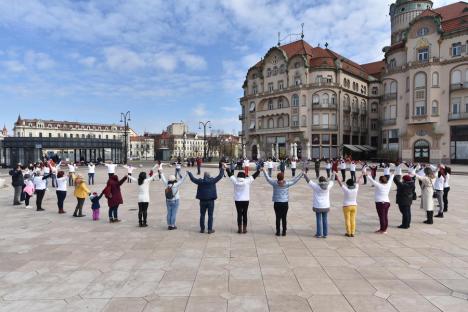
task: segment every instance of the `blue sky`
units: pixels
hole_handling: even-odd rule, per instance
[[[262,0],[105,0],[97,1],[75,0],[31,0],[11,1],[0,1],[0,122],[11,129],[19,113],[24,117],[112,123],[119,121],[120,112],[132,111],[132,128],[140,132],[147,131],[158,132],[171,122],[183,120],[195,131],[199,120],[211,120],[214,128],[230,132],[239,130],[240,124],[237,117],[240,112],[239,99],[243,93],[241,87],[247,69],[261,58],[268,49],[276,44],[278,31],[283,34],[300,32],[300,23],[305,22],[305,39],[313,45],[329,43],[329,48],[360,63],[382,59],[381,48],[389,43],[390,24],[388,14],[390,0],[284,0],[280,1]],[[434,1],[437,7],[454,1]]]

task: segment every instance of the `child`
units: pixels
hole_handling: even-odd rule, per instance
[[[93,219],[94,221],[98,221],[99,220],[100,210],[100,205],[99,201],[103,195],[103,193],[101,193],[98,197],[97,192],[93,192],[93,194],[88,198],[91,200],[92,204],[91,208],[93,212]]]
[[[33,195],[35,191],[34,183],[32,181],[29,174],[27,174],[24,176],[24,180],[25,186],[23,190],[25,198],[25,203],[26,207],[25,208],[29,209],[33,208],[29,205],[29,201],[30,199]]]

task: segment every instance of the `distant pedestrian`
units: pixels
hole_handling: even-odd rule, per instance
[[[74,184],[76,169],[76,164],[72,163],[68,163],[70,164],[67,164],[68,168],[68,180],[69,186],[73,186]]]
[[[320,175],[320,170],[321,160],[319,159],[315,159],[314,162],[314,167],[317,180],[318,179]]]
[[[94,185],[95,169],[95,164],[91,162],[88,165],[88,185]]]
[[[291,161],[291,167],[292,177],[295,177],[296,173],[297,165],[297,161],[294,157]]]
[[[104,166],[106,166],[108,175],[109,178],[113,176],[115,173],[116,169],[118,165],[113,163],[111,160],[109,163],[104,163]]]
[[[129,177],[131,177],[133,172],[135,168],[133,165],[129,164],[130,165],[126,165],[122,166],[126,169],[127,169],[127,183],[132,183],[132,179]]]
[[[24,179],[21,164],[18,164],[15,169],[9,171],[9,175],[13,178],[11,183],[13,187],[14,191],[13,201],[13,205],[21,205],[20,199],[24,183]]]

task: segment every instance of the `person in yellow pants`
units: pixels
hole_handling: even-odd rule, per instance
[[[358,192],[359,186],[363,179],[362,173],[356,183],[353,179],[348,179],[344,185],[338,175],[337,178],[338,183],[342,189],[344,194],[343,205],[343,211],[345,222],[346,232],[345,236],[350,237],[354,237],[356,228],[357,199]]]

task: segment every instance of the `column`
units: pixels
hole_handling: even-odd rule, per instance
[[[272,158],[275,157],[275,146],[276,145],[272,144],[271,154]]]
[[[294,157],[294,143],[290,143],[290,150],[289,157]]]
[[[293,157],[296,158],[297,158],[297,143],[294,143],[293,146]]]
[[[276,152],[275,157],[278,158],[279,158],[279,143],[276,143]]]
[[[307,159],[310,160],[311,158],[311,144],[309,141],[307,144]]]

